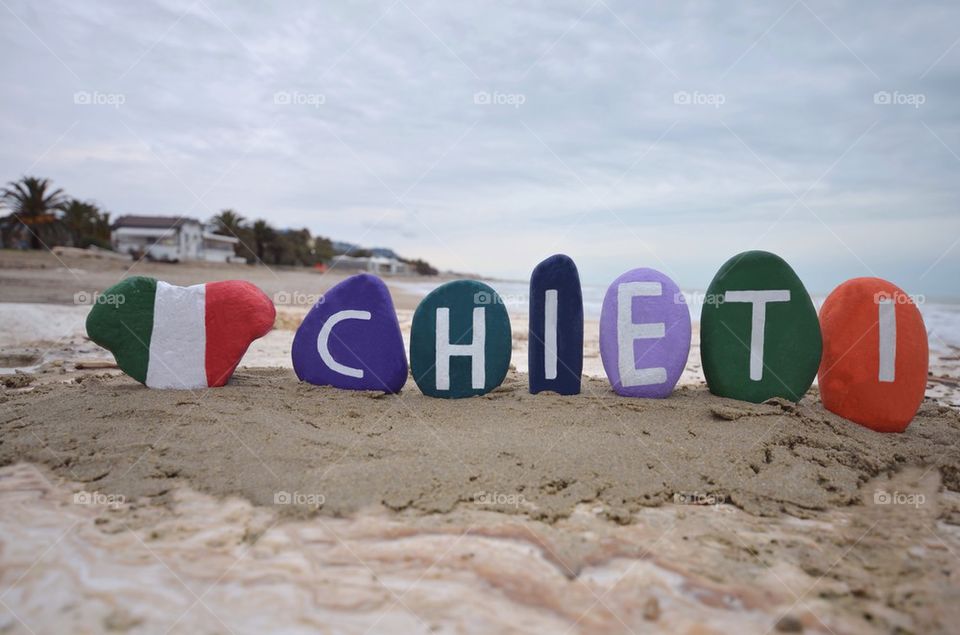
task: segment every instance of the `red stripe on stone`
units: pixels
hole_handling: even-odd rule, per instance
[[[223,386],[230,377],[252,341],[268,333],[273,327],[276,313],[273,303],[259,288],[247,282],[234,280],[206,283],[205,318],[206,338],[205,367],[208,387]]]

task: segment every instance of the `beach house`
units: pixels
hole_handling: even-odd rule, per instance
[[[240,242],[238,238],[215,233],[212,228],[193,218],[177,216],[144,216],[126,215],[118,218],[111,228],[111,244],[117,252],[159,261],[172,262],[191,261],[226,262],[244,262],[242,258],[236,258],[234,246]]]
[[[401,275],[409,272],[409,266],[396,257],[381,256],[377,255],[361,256],[337,255],[332,259],[331,268],[343,271],[364,272],[381,275]]]

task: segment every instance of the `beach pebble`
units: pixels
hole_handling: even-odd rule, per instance
[[[499,295],[486,284],[471,280],[456,280],[442,285],[426,296],[417,307],[412,322],[410,348],[410,365],[415,382],[425,395],[446,398],[459,398],[485,394],[501,384],[509,367],[512,349],[511,330],[508,314]]]
[[[923,318],[912,298],[894,284],[878,278],[856,278],[843,283],[830,294],[821,308],[820,319],[823,336],[823,357],[819,374],[819,386],[823,404],[829,410],[847,419],[881,432],[900,432],[906,429],[923,401],[928,369],[928,340]]]
[[[757,403],[776,397],[798,402],[810,387],[816,375],[821,356],[821,336],[816,311],[810,296],[797,275],[783,259],[769,252],[748,251],[731,258],[720,269],[708,287],[701,314],[701,355],[704,374],[710,391],[715,395]]]
[[[687,362],[691,340],[691,319],[686,301],[677,284],[667,276],[653,269],[641,268],[622,273],[607,289],[601,310],[599,343],[601,359],[607,376],[615,393],[630,397],[664,398],[670,395],[679,379]]]
[[[785,615],[779,619],[775,625],[775,629],[779,632],[788,633],[802,633],[804,629],[803,623],[797,617],[790,615]]]
[[[112,352],[119,368],[138,381],[152,388],[193,389],[225,385],[252,341],[268,333],[274,325],[275,311],[273,303],[259,288],[245,281],[234,280],[179,287],[147,277],[135,276],[124,280],[98,295],[86,322],[86,331],[91,340]]]
[[[389,290],[380,278],[363,273],[348,278],[328,290],[311,309],[298,328],[294,337],[291,352],[294,369],[299,379],[314,384],[354,390],[372,390],[396,393],[401,390],[407,380],[408,368],[405,350],[399,324]]]
[[[538,264],[533,271],[530,281],[529,312],[528,363],[529,392],[534,394],[547,390],[564,395],[578,394],[581,389],[581,374],[583,363],[583,305],[580,279],[576,265],[570,257],[559,254],[550,257]]]

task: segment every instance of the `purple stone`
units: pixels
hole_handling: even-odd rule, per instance
[[[368,274],[360,274],[346,279],[332,288],[313,306],[296,332],[292,347],[292,358],[294,369],[299,379],[314,384],[356,390],[374,390],[396,393],[402,389],[408,376],[408,366],[399,324],[389,291],[386,286],[378,277]]]
[[[611,284],[606,293],[601,311],[600,330],[600,352],[605,371],[614,391],[620,395],[632,397],[663,398],[669,396],[684,370],[688,358],[691,339],[691,319],[686,301],[678,286],[667,276],[653,269],[639,268],[624,273]]]

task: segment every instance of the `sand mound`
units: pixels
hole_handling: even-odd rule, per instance
[[[637,509],[673,500],[730,503],[757,515],[798,514],[857,503],[868,480],[912,466],[939,471],[944,487],[960,492],[960,413],[928,402],[905,435],[880,435],[827,413],[812,395],[799,404],[782,402],[754,405],[714,397],[703,388],[684,387],[668,400],[626,399],[614,395],[603,380],[587,380],[581,396],[528,395],[524,378],[511,373],[503,386],[485,397],[453,401],[425,398],[410,384],[400,397],[300,385],[290,370],[240,370],[228,387],[204,391],[150,391],[124,377],[85,377],[80,383],[39,386],[25,395],[8,393],[1,422],[0,465],[23,461],[47,464],[63,477],[82,482],[105,494],[163,499],[178,482],[215,496],[237,495],[260,505],[293,502],[280,506],[284,513],[341,515],[376,506],[429,513],[450,511],[463,502],[546,521],[567,517],[580,502],[600,505],[608,517],[626,523]]]

